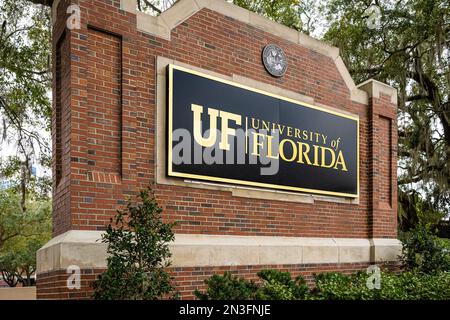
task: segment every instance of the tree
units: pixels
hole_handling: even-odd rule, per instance
[[[23,242],[22,247],[16,249],[15,252],[17,256],[18,263],[17,274],[20,282],[25,286],[30,286],[34,285],[32,277],[36,270],[36,254],[39,249],[50,239],[50,232],[48,232],[45,237],[34,237],[27,239],[26,237]]]
[[[36,251],[46,243],[51,237],[51,204],[49,200],[29,198],[26,203],[27,211],[22,211],[20,196],[12,191],[9,190],[0,192],[0,271],[8,285],[13,286],[20,282],[27,286],[32,285],[31,277],[36,269]]]
[[[233,0],[232,3],[251,11],[255,12],[272,20],[280,23],[297,30],[302,30],[309,34],[309,32],[313,30],[314,24],[312,24],[314,17],[310,14],[314,12],[315,5],[315,1],[311,0],[306,0],[302,1],[296,0]],[[176,4],[179,0],[138,0],[137,2],[138,10],[149,13],[149,14],[158,15]]]
[[[380,9],[380,17],[368,10],[373,1],[351,0],[331,0],[322,9],[331,25],[325,35],[325,40],[339,47],[344,60],[355,80],[359,83],[372,77],[399,88],[399,113],[398,117],[399,129],[399,203],[400,225],[407,229],[413,227],[424,208],[431,213],[441,212],[441,216],[447,214],[450,207],[450,45],[450,3],[446,0],[402,0],[396,1],[378,0],[373,3]],[[379,26],[369,24],[379,18]]]
[[[48,239],[33,237],[31,238],[19,237],[13,245],[1,251],[0,256],[0,273],[7,284],[11,287],[15,287],[18,283],[22,283],[23,286],[33,286],[34,284],[33,275],[36,270],[36,252]]]
[[[295,0],[262,0],[258,1],[252,0],[233,0],[233,3],[248,10],[252,11],[289,27],[298,30],[302,30],[302,23],[300,15],[303,8],[303,1]]]
[[[0,114],[2,118],[0,130],[2,142],[1,146],[2,156],[0,160],[0,177],[11,181],[12,185],[8,190],[0,191],[0,271],[10,286],[14,286],[21,282],[25,285],[32,285],[31,277],[36,267],[36,251],[51,237],[51,207],[49,199],[51,182],[49,177],[34,177],[31,173],[32,164],[39,163],[45,167],[49,167],[51,162],[51,150],[49,146],[49,138],[51,111],[49,95],[51,76],[49,71],[50,41],[50,11],[48,7],[34,5],[24,0],[0,0]]]
[[[115,218],[115,225],[110,224],[102,238],[102,242],[108,244],[107,270],[93,283],[94,292],[93,299],[110,300],[153,300],[168,296],[173,290],[170,277],[165,269],[170,266],[170,258],[169,243],[174,240],[174,234],[172,230],[173,224],[162,222],[161,217],[162,210],[158,205],[150,189],[140,192],[137,203],[129,202],[125,210],[118,212]]]
[[[50,153],[49,140],[44,134],[50,130],[51,106],[49,96],[51,81],[49,62],[51,40],[50,25],[50,13],[47,7],[34,5],[25,0],[0,0],[0,113],[3,119],[1,131],[3,142],[16,146],[16,154],[25,167],[29,169],[29,164],[34,161],[40,161],[44,163],[49,163]]]
[[[49,177],[33,177],[31,173],[32,165],[38,163],[45,167],[49,167],[51,162],[51,150],[49,144],[49,138],[51,111],[49,96],[51,77],[49,70],[50,43],[50,19],[49,8],[32,4],[25,0],[0,0],[0,114],[2,118],[2,126],[0,130],[2,142],[1,148],[4,155],[0,158],[0,176],[5,179],[11,179],[14,183],[13,189],[20,195],[20,205],[23,212],[27,210],[27,198],[39,193],[46,199],[50,192],[51,181]],[[0,249],[2,245],[0,236]]]
[[[137,2],[138,10],[152,14],[158,15],[165,11],[178,2],[178,0],[138,0]]]
[[[16,242],[18,237],[31,238],[31,237],[46,238],[50,235],[51,229],[51,205],[49,200],[28,199],[26,204],[29,209],[25,212],[22,211],[20,204],[20,197],[12,191],[0,191],[0,254],[7,244]]]
[[[12,287],[16,287],[19,282],[19,278],[17,276],[18,265],[14,255],[10,253],[8,253],[8,254],[0,256],[0,273],[2,277],[2,278],[6,283],[8,286]]]

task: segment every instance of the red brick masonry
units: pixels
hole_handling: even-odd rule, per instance
[[[330,201],[317,199],[313,204],[237,197],[226,191],[158,184],[154,186],[158,201],[164,210],[164,220],[177,222],[176,233],[196,234],[339,238],[382,238],[395,239],[397,235],[396,212],[397,205],[396,192],[396,105],[388,95],[369,92],[368,105],[353,101],[347,84],[335,62],[329,56],[204,7],[170,31],[170,41],[137,30],[136,14],[122,10],[120,0],[62,0],[57,7],[53,35],[54,76],[53,146],[54,200],[53,213],[54,237],[70,230],[102,230],[126,199],[156,181],[156,66],[157,57],[163,57],[229,77],[237,75],[313,98],[315,102],[357,115],[360,119],[360,189],[359,204]],[[184,298],[192,297],[193,289],[203,286],[203,280],[215,273],[231,269],[251,279],[260,268],[269,267],[289,270],[295,275],[300,273],[309,278],[314,271],[339,270],[347,273],[367,267],[368,263],[346,264],[175,268],[173,272],[178,289]],[[89,298],[88,284],[101,270],[83,270],[83,290],[71,293],[66,287],[67,274],[60,270],[38,274],[38,298]],[[261,62],[261,49],[269,43],[275,43],[283,48],[288,58],[289,67],[284,78],[273,78],[265,70]],[[66,7],[77,3],[81,9],[81,30],[66,29]]]

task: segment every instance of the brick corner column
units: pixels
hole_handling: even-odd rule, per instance
[[[372,79],[358,85],[359,88],[367,93],[369,98],[369,148],[372,155],[369,176],[370,174],[370,200],[369,233],[372,244],[372,249],[371,256],[373,262],[381,261],[387,255],[385,251],[393,249],[398,252],[400,244],[397,238],[397,90],[388,85]]]
[[[135,0],[94,1],[90,0],[54,0],[52,8],[53,32],[53,104],[52,127],[53,151],[53,238],[37,252],[37,299],[89,299],[92,294],[91,282],[106,268],[106,246],[99,241],[104,230],[126,193],[135,194],[136,174],[134,151],[135,147],[135,107],[137,98],[131,101],[130,97],[135,90],[131,61],[134,56],[130,53],[135,51],[136,16],[132,9],[136,4]],[[66,9],[73,4],[80,6],[80,27],[69,28],[67,22],[72,13]],[[110,23],[110,17],[115,17],[115,24]]]

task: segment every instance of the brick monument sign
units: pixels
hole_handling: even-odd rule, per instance
[[[394,88],[374,80],[355,85],[336,48],[222,0],[182,0],[158,17],[139,12],[135,0],[53,0],[52,4],[53,18],[53,238],[37,254],[37,298],[63,299],[89,298],[92,292],[90,284],[106,267],[106,246],[98,241],[110,220],[128,199],[151,184],[166,221],[176,221],[176,240],[171,245],[173,264],[170,270],[182,298],[192,298],[194,289],[204,287],[203,280],[230,269],[245,278],[256,278],[257,271],[267,268],[285,270],[311,280],[313,273],[325,271],[355,272],[374,264],[395,263],[400,247],[397,237],[397,129],[396,125],[397,93]],[[77,267],[81,272],[81,288],[67,287],[67,279]]]

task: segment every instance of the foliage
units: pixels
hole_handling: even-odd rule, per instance
[[[17,242],[19,237],[26,238],[30,238],[34,237],[47,239],[51,231],[51,205],[49,200],[43,200],[31,198],[27,200],[27,211],[22,211],[19,195],[11,191],[0,191],[0,254],[5,247]]]
[[[0,254],[0,272],[8,285],[11,287],[15,287],[18,283],[22,283],[25,286],[32,286],[34,283],[32,276],[36,270],[36,253],[45,243],[48,239],[36,237],[29,238],[19,238],[15,244],[6,250],[3,250],[4,253]]]
[[[315,299],[333,300],[336,299],[369,299],[369,291],[365,285],[365,281],[360,280],[367,279],[367,275],[361,273],[357,273],[352,277],[336,272],[331,273],[323,273],[315,276],[315,282],[316,286],[314,289],[314,293]]]
[[[0,257],[0,273],[2,277],[3,280],[11,287],[16,287],[19,282],[19,278],[17,276],[18,268],[18,264],[13,254],[11,253],[7,253],[9,254],[2,254]]]
[[[169,242],[174,241],[174,234],[172,230],[173,224],[162,222],[161,217],[162,210],[158,205],[150,189],[141,191],[137,203],[129,202],[125,210],[118,212],[115,218],[115,225],[110,224],[102,238],[102,242],[108,244],[108,250],[107,269],[93,284],[95,299],[110,300],[150,300],[162,298],[170,294],[173,290],[170,277],[164,269],[170,266],[170,260]]]
[[[450,272],[440,272],[432,275],[415,272],[396,273],[384,271],[380,273],[381,279],[380,289],[369,289],[367,285],[368,275],[364,272],[359,272],[349,275],[334,272],[315,275],[315,285],[310,290],[302,280],[297,288],[289,273],[272,270],[263,270],[258,274],[260,278],[264,277],[269,280],[258,284],[235,276],[227,272],[222,276],[215,275],[205,281],[207,288],[203,294],[196,290],[195,294],[201,300],[233,300],[237,299],[246,300],[302,300],[306,299],[319,300],[433,300],[450,299]]]
[[[303,299],[307,297],[309,290],[303,278],[298,276],[294,281],[288,272],[282,272],[275,270],[262,270],[257,274],[260,280],[259,283],[241,278],[232,274],[231,272],[225,272],[223,276],[215,275],[205,281],[207,287],[206,292],[202,293],[198,290],[195,291],[195,296],[201,300],[288,300]]]
[[[420,193],[412,189],[408,194],[399,190],[399,205],[398,203],[399,226],[400,230],[411,231],[418,225],[423,224],[421,225],[439,226],[447,214],[444,210],[440,210],[436,208],[431,201],[425,201]]]
[[[405,269],[427,274],[434,274],[443,271],[450,271],[450,258],[449,247],[430,231],[430,227],[425,225],[420,225],[403,241],[403,245],[401,259]]]
[[[308,34],[314,31],[318,24],[317,6],[317,2],[313,0],[279,0],[275,1],[271,0],[234,0],[232,1],[228,1],[236,5],[266,17],[274,21],[287,26],[296,30],[302,31]],[[137,0],[138,10],[154,15],[158,15],[177,3],[179,0]]]
[[[412,272],[397,273],[387,272],[381,272],[381,282],[380,289],[370,289],[366,286],[367,276],[364,272],[360,272],[349,276],[337,273],[328,273],[317,275],[315,279],[316,287],[314,290],[314,299],[337,300],[433,300],[450,299],[450,273],[442,272],[432,275],[428,275]]]
[[[29,198],[26,203],[27,211],[22,211],[20,196],[11,191],[0,191],[0,271],[10,286],[15,286],[19,281],[26,285],[32,285],[31,277],[36,268],[36,251],[46,243],[51,238],[51,205],[48,199],[44,199]]]
[[[39,164],[46,168],[50,167],[51,151],[49,144],[49,138],[51,111],[49,96],[51,77],[49,70],[50,43],[50,11],[48,7],[34,5],[25,0],[0,0],[0,114],[2,118],[1,137],[1,151],[3,155],[0,159],[0,177],[11,182],[11,188],[0,192],[0,258],[2,262],[1,272],[8,275],[10,286],[21,282],[25,285],[31,285],[31,278],[36,266],[35,256],[37,249],[50,239],[51,229],[51,206],[49,200],[51,181],[49,176],[36,177],[31,174],[32,164]]]
[[[276,1],[268,0],[257,1],[251,0],[234,0],[233,3],[248,10],[255,12],[268,18],[272,20],[285,25],[291,28],[298,30],[302,30],[302,22],[300,17],[301,7],[301,1],[297,0],[280,0]]]
[[[258,277],[264,281],[257,293],[257,298],[263,300],[299,300],[304,299],[308,296],[309,290],[303,277],[298,276],[293,280],[289,272],[282,272],[275,270],[263,270],[258,273]]]
[[[407,0],[393,1],[385,0],[375,1],[381,12],[379,28],[368,27],[371,16],[367,10],[373,1],[355,0],[330,0],[322,9],[330,25],[324,37],[326,41],[339,47],[343,58],[356,82],[360,82],[372,78],[391,84],[399,90],[399,113],[398,117],[399,129],[399,211],[400,227],[407,231],[414,227],[421,214],[447,214],[450,206],[450,44],[450,3],[446,0]]]
[[[197,290],[195,292],[196,297],[201,300],[254,300],[256,297],[256,292],[258,287],[253,281],[249,281],[245,279],[240,278],[234,275],[230,272],[225,272],[223,276],[218,275],[214,275],[209,279],[204,281],[207,285],[207,290],[204,294]]]
[[[0,114],[2,118],[2,141],[16,148],[16,154],[20,161],[26,163],[26,168],[31,162],[38,161],[43,164],[49,162],[51,150],[49,146],[49,136],[45,133],[50,131],[51,106],[48,92],[51,84],[51,77],[49,65],[49,58],[51,50],[50,15],[50,8],[43,6],[35,5],[26,0],[0,0]]]
[[[137,0],[137,2],[138,10],[150,14],[154,15],[158,15],[160,14],[174,5],[179,1],[177,0]]]

